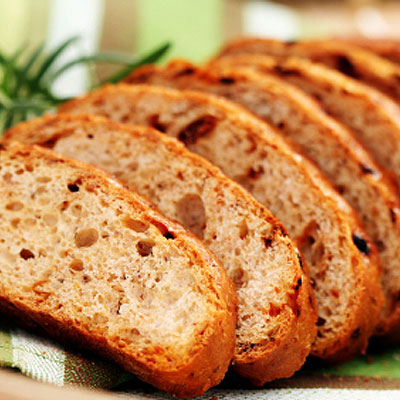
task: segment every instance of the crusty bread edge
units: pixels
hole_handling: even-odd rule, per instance
[[[346,328],[348,338],[353,338],[348,343],[342,341],[335,344],[328,353],[311,352],[315,355],[331,361],[343,361],[350,358],[360,352],[364,352],[367,346],[369,337],[372,333],[377,321],[377,317],[382,303],[382,296],[377,277],[379,272],[374,268],[373,272],[367,267],[370,258],[361,256],[361,257],[367,265],[358,265],[355,272],[355,276],[362,280],[361,284],[363,288],[354,301],[355,306],[358,311]],[[351,226],[355,233],[363,230],[355,213],[347,203],[332,189],[325,177],[318,173],[314,163],[303,154],[300,160],[296,160],[300,168],[308,170],[307,174],[311,177],[314,185],[318,186],[331,201],[335,203],[334,207],[344,212],[350,217]],[[204,101],[212,101],[235,112],[242,110],[240,114],[251,125],[256,122],[264,124],[259,118],[249,119],[254,116],[248,112],[245,108],[213,95],[190,91],[183,91],[189,95]],[[153,74],[157,74],[161,70],[154,65],[146,65],[133,72],[127,79],[128,83],[132,77],[139,77],[139,81],[144,82]],[[79,102],[84,101],[84,98],[72,100],[61,107],[61,111],[69,111],[79,106]],[[167,69],[176,65],[189,69],[198,70],[193,64],[180,60],[175,60],[170,63]],[[371,258],[378,260],[376,248],[366,233],[362,232],[362,237],[366,239],[371,249]],[[270,127],[275,139],[278,143],[287,143],[274,128]],[[105,91],[123,87],[124,83],[116,86],[111,86],[101,89]],[[181,93],[173,89],[159,88],[167,93]],[[357,335],[352,335],[361,325],[364,329]],[[372,305],[368,314],[364,312],[368,304]],[[285,145],[285,151],[290,152],[291,146]],[[206,76],[209,72],[200,72]],[[143,84],[143,88],[152,86]]]
[[[233,183],[232,188],[234,194],[244,198],[248,205],[250,211],[255,213],[258,218],[264,219],[282,231],[282,237],[288,247],[292,247],[298,258],[297,268],[301,281],[296,299],[287,332],[284,336],[275,338],[280,342],[269,343],[252,350],[247,356],[233,361],[234,367],[239,373],[252,379],[257,375],[257,381],[262,384],[270,380],[277,378],[289,377],[302,366],[310,350],[312,342],[316,334],[316,324],[317,316],[315,300],[311,286],[307,267],[298,250],[290,239],[281,222],[272,215],[265,207],[260,204],[243,188],[222,174],[220,170],[202,157],[187,150],[183,144],[172,138],[167,137],[151,128],[130,126],[117,123],[103,117],[84,114],[60,114],[56,115],[48,114],[49,115],[20,124],[6,132],[3,140],[7,141],[17,137],[21,131],[39,129],[47,123],[51,124],[58,119],[62,119],[66,121],[80,121],[95,124],[100,123],[111,129],[122,130],[134,136],[136,130],[145,130],[151,141],[162,141],[178,155],[183,155],[190,160],[196,166],[208,169],[209,173],[218,180],[223,179]],[[71,131],[66,131],[61,135],[46,139],[54,143],[60,138],[72,135]],[[276,360],[287,359],[287,363],[280,364],[277,370]],[[301,314],[295,316],[295,311]],[[127,85],[128,90],[132,89]],[[275,345],[279,343],[279,348]]]
[[[176,369],[157,367],[151,359],[133,359],[124,353],[123,349],[106,341],[100,337],[94,337],[87,332],[83,332],[75,327],[68,321],[63,321],[32,309],[18,302],[10,303],[9,299],[0,298],[1,309],[6,313],[17,318],[20,323],[24,324],[26,318],[29,325],[40,325],[47,333],[61,341],[70,340],[76,343],[80,347],[95,350],[105,357],[114,359],[124,368],[146,381],[166,391],[179,397],[191,397],[198,396],[222,380],[227,370],[233,355],[235,339],[234,329],[236,322],[237,296],[232,283],[227,276],[225,271],[215,256],[204,247],[199,240],[176,223],[165,218],[152,208],[148,208],[146,201],[141,202],[139,197],[128,191],[121,188],[120,184],[110,176],[98,169],[77,161],[61,157],[50,151],[36,146],[23,146],[15,143],[10,146],[18,146],[16,151],[24,156],[27,160],[41,158],[51,162],[59,162],[77,169],[88,178],[96,180],[104,189],[113,194],[116,198],[123,199],[134,208],[142,209],[150,223],[158,222],[167,227],[169,231],[173,232],[180,246],[190,253],[192,259],[199,263],[211,266],[215,284],[211,285],[225,310],[220,312],[213,322],[208,325],[192,360],[188,364]],[[8,145],[1,143],[0,151],[4,150]]]

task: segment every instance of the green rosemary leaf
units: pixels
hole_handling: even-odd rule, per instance
[[[63,42],[51,52],[43,62],[37,73],[33,78],[33,81],[36,81],[36,85],[39,86],[46,73],[58,58],[72,43],[76,42],[79,38],[77,35],[68,39]]]
[[[17,72],[16,65],[19,59],[24,52],[26,48],[26,43],[17,49],[14,54],[9,57],[3,55],[5,62],[4,64],[3,77],[1,85],[2,88],[9,92],[11,91],[13,86],[16,82],[16,78]]]
[[[102,52],[87,56],[79,56],[54,69],[54,66],[63,52],[79,38],[72,37],[59,45],[45,57],[43,57],[44,45],[42,44],[37,47],[25,57],[26,45],[22,46],[12,55],[8,56],[0,52],[0,133],[17,123],[33,117],[41,115],[46,111],[54,109],[61,103],[71,99],[56,96],[52,91],[52,83],[68,70],[76,65],[83,64],[89,65],[99,63],[108,63],[121,64],[122,68],[109,78],[99,84],[110,82],[114,83],[119,81],[129,74],[133,69],[147,63],[153,63],[159,60],[169,49],[171,45],[167,43],[157,48],[142,58],[138,60],[128,55],[110,52]],[[20,63],[22,55],[26,61]]]
[[[35,49],[25,64],[21,69],[17,71],[17,81],[14,89],[11,95],[16,96],[26,80],[29,73],[35,62],[42,53],[44,47],[44,43],[42,43]]]
[[[120,81],[130,74],[134,69],[139,67],[145,64],[153,63],[157,61],[164,55],[167,53],[171,46],[171,43],[167,42],[150,53],[141,59],[128,65],[115,73],[115,74],[99,83],[97,86],[103,85],[107,83],[116,83]]]
[[[37,110],[43,111],[48,110],[52,108],[52,105],[48,103],[31,102],[23,101],[16,101],[9,107],[6,108],[7,112],[9,112],[13,113],[17,111],[19,112],[22,111],[39,111]]]
[[[111,52],[103,52],[88,56],[82,56],[70,61],[65,64],[54,73],[47,81],[48,85],[50,85],[61,75],[69,69],[76,65],[82,64],[97,63],[103,63],[130,64],[133,62],[131,57],[129,57],[124,54],[115,53]]]
[[[10,97],[0,88],[0,104],[3,108],[7,108],[11,106],[12,105],[12,101]]]

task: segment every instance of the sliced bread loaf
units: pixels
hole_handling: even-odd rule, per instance
[[[272,72],[286,81],[297,86],[307,93],[313,96],[323,107],[332,116],[349,127],[355,133],[362,144],[369,150],[371,154],[391,175],[394,182],[400,187],[400,106],[389,98],[377,90],[320,64],[313,63],[305,59],[293,58],[282,60],[271,58],[262,60],[262,67],[254,58],[254,67],[261,71]]]
[[[61,109],[66,112],[85,112],[107,116],[113,119],[130,123],[156,126],[170,136],[180,139],[190,149],[218,165],[225,173],[245,186],[261,203],[266,205],[283,223],[300,247],[310,267],[319,313],[317,338],[312,347],[312,354],[331,360],[345,359],[364,350],[377,321],[381,306],[381,296],[378,273],[375,263],[371,262],[374,248],[362,228],[351,215],[350,207],[332,188],[314,165],[294,150],[278,132],[239,106],[220,98],[201,93],[178,91],[159,87],[118,85],[103,88],[66,104]]]
[[[143,128],[121,125],[101,117],[80,116],[68,114],[46,116],[19,125],[6,133],[6,139],[17,139],[25,143],[35,143],[49,146],[58,153],[100,166],[115,175],[129,187],[148,197],[165,215],[182,223],[198,236],[219,257],[236,287],[239,299],[238,323],[236,329],[236,349],[233,361],[235,367],[245,375],[262,383],[276,378],[289,377],[304,363],[316,334],[315,324],[317,316],[308,275],[304,272],[301,257],[280,222],[239,185],[232,181],[204,159],[186,150],[182,144],[150,128]]]
[[[300,144],[307,155],[313,159],[355,209],[378,248],[382,266],[382,283],[386,301],[381,320],[377,333],[381,334],[386,333],[400,324],[400,202],[396,190],[385,176],[385,174],[348,129],[325,114],[317,103],[304,94],[299,94],[280,79],[275,82],[270,73],[281,73],[281,78],[285,77],[285,70],[297,83],[301,78],[297,75],[312,76],[313,66],[307,61],[292,58],[286,62],[262,55],[240,54],[225,57],[212,63],[211,68],[236,67],[249,67],[262,73],[268,78],[270,95],[267,103],[269,107],[265,107],[266,101],[249,105],[252,111],[280,128],[282,132]],[[234,99],[248,106],[247,97],[243,97],[241,90]],[[316,77],[326,80],[328,75],[317,70]],[[281,94],[274,97],[275,92]],[[260,80],[256,80],[256,87]]]
[[[64,158],[39,147],[11,143],[0,145],[1,206],[0,275],[0,309],[2,314],[15,318],[22,324],[39,328],[61,341],[67,341],[86,349],[90,349],[115,361],[144,380],[181,398],[199,395],[222,379],[229,365],[234,349],[237,298],[232,283],[214,255],[196,238],[179,225],[165,218],[140,196],[123,188],[120,184],[101,171],[82,163]]]
[[[221,52],[222,55],[242,53],[244,52],[270,55],[280,57],[288,57],[292,56],[306,58],[326,65],[341,72],[346,75],[353,78],[375,87],[397,101],[400,101],[400,66],[368,50],[355,45],[338,40],[330,39],[288,42],[267,39],[243,38],[228,44]]]
[[[335,39],[335,41],[341,41],[355,45],[363,48],[373,52],[374,53],[395,63],[400,64],[400,40],[396,39],[376,39],[357,37],[351,38]]]

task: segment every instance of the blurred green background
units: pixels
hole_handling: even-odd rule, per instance
[[[145,51],[162,41],[171,40],[175,45],[170,57],[177,56],[186,57],[196,61],[201,61],[213,54],[227,38],[244,34],[255,34],[263,36],[273,36],[285,39],[298,37],[328,35],[355,35],[381,37],[400,37],[400,2],[386,0],[297,0],[275,1],[245,0],[0,0],[0,51],[12,51],[22,44],[33,45],[47,38],[51,41],[55,37],[62,36],[60,32],[72,34],[77,31],[85,35],[96,49],[110,49],[137,52]]]
[[[51,49],[67,38],[79,33],[83,40],[69,48],[60,62],[79,56],[105,50],[120,51],[130,54],[144,54],[167,40],[173,43],[173,48],[164,59],[183,57],[199,63],[214,55],[226,40],[242,35],[253,35],[283,39],[325,36],[400,37],[400,1],[380,0],[283,0],[279,1],[247,0],[0,0],[0,53],[11,54],[22,46],[32,50],[41,42],[46,42],[46,49]],[[84,65],[74,68],[57,81],[55,91],[62,95],[74,95],[83,91],[88,81],[88,73]],[[110,66],[102,65],[96,69],[101,77],[110,72]]]

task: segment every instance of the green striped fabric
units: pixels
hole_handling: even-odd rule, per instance
[[[133,393],[139,394],[143,392],[143,386],[130,374],[125,372],[115,364],[83,355],[70,349],[66,349],[50,340],[39,337],[18,328],[0,322],[0,367],[14,368],[26,375],[35,379],[60,386],[71,386],[92,388],[113,389],[123,384]],[[309,361],[304,368],[291,379],[273,382],[262,391],[249,395],[250,391],[241,391],[249,384],[243,381],[238,388],[238,377],[231,376],[218,388],[208,392],[220,398],[240,398],[237,393],[241,393],[241,398],[258,399],[262,392],[272,395],[274,388],[292,388],[287,392],[283,391],[278,393],[301,393],[292,390],[306,390],[307,396],[311,395],[306,388],[325,388],[330,394],[333,387],[357,388],[365,389],[366,382],[369,382],[368,390],[375,389],[384,390],[395,389],[400,396],[400,346],[383,349],[376,349],[365,356],[361,356],[353,361],[332,367],[324,369]],[[153,396],[148,398],[167,398],[161,392],[155,391]],[[203,399],[211,398],[207,393]],[[338,399],[344,393],[340,392]],[[297,398],[288,396],[288,399]]]
[[[43,382],[51,383],[60,386],[71,386],[109,389],[117,386],[127,381],[133,377],[121,369],[116,364],[82,356],[81,354],[65,349],[49,340],[41,338],[16,328],[7,328],[3,326],[0,329],[0,366],[17,369],[26,375]]]

